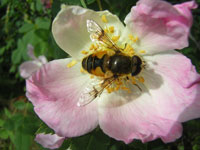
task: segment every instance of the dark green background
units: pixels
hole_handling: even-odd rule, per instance
[[[46,10],[39,0],[0,0],[0,7],[0,71],[0,150],[33,150],[44,149],[34,141],[35,134],[41,132],[52,133],[52,130],[47,127],[34,113],[32,105],[27,100],[25,96],[25,81],[19,75],[18,67],[23,62],[30,59],[27,55],[27,44],[30,43],[35,47],[35,53],[37,56],[42,55],[46,55],[49,61],[55,59],[68,57],[68,55],[57,46],[51,34],[51,22],[60,9],[60,5],[61,3],[85,6],[94,10],[99,10],[98,0],[54,0],[52,4],[52,8]],[[60,150],[64,150],[70,146],[74,150],[200,150],[200,120],[196,119],[183,124],[183,136],[175,142],[167,144],[164,144],[161,140],[157,140],[144,144],[139,141],[135,141],[127,145],[122,142],[117,141],[104,134],[99,128],[88,134],[78,138],[67,139]],[[182,53],[191,59],[197,70],[200,71],[200,9],[193,10],[194,22],[191,31],[190,46],[184,49]],[[106,9],[119,16],[120,20],[123,21],[125,17],[129,12],[131,7],[135,5],[136,0],[100,0],[103,10]],[[175,4],[183,2],[185,0],[171,0],[170,3]],[[196,1],[200,4],[200,0]]]

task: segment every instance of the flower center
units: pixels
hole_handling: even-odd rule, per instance
[[[106,25],[109,21],[104,14],[101,19],[105,25],[102,29],[97,23],[92,20],[88,20],[87,23],[88,31],[93,42],[90,46],[88,50],[82,50],[81,53],[86,56],[82,59],[82,64],[81,73],[89,73],[91,78],[97,77],[96,78],[101,81],[99,85],[109,93],[120,90],[124,90],[131,94],[131,85],[135,86],[141,91],[143,90],[137,85],[145,82],[144,78],[139,74],[145,68],[145,62],[142,60],[141,55],[146,53],[145,50],[136,50],[133,45],[137,45],[139,41],[138,37],[131,34],[128,35],[125,43],[119,42],[120,38],[120,35],[117,35],[116,28],[113,26],[108,26]],[[72,62],[67,65],[70,67],[76,63]]]

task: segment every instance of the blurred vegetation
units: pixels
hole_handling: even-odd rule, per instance
[[[114,0],[57,0],[51,1],[50,8],[44,4],[42,4],[40,0],[1,0],[0,3],[0,55],[0,109],[0,150],[33,150],[44,149],[34,141],[35,134],[41,132],[51,132],[34,113],[32,104],[25,98],[25,81],[19,75],[18,67],[23,62],[28,60],[27,51],[27,44],[31,44],[34,46],[36,56],[45,55],[50,60],[67,57],[69,56],[57,46],[52,36],[51,29],[51,23],[60,8],[60,4],[78,5],[95,10],[106,9],[119,16],[122,21],[129,12],[131,7],[136,4],[136,0],[126,0],[117,2]],[[99,128],[88,134],[78,138],[73,138],[66,140],[60,150],[66,149],[70,146],[73,150],[83,150],[84,147],[87,150],[170,150],[200,150],[200,120],[194,120],[183,124],[184,128],[183,132],[183,136],[174,143],[164,144],[161,140],[157,140],[144,144],[139,141],[135,141],[128,145],[113,139],[104,134]],[[190,58],[199,72],[200,70],[200,9],[193,10],[194,19],[194,23],[191,31],[190,46],[182,50],[183,54]],[[182,2],[185,0],[171,0],[170,2],[174,4]],[[196,1],[200,4],[200,0]]]

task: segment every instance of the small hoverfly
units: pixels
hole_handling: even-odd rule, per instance
[[[140,57],[136,55],[130,56],[129,56],[122,52],[123,50],[115,44],[100,26],[95,21],[91,20],[87,20],[87,29],[90,34],[91,41],[95,41],[99,42],[105,46],[105,48],[109,49],[113,51],[113,53],[109,54],[106,50],[98,51],[95,52],[83,58],[82,63],[82,68],[89,73],[96,76],[101,77],[102,77],[103,81],[100,85],[101,86],[90,85],[90,87],[87,87],[81,96],[78,103],[78,106],[83,106],[89,103],[95,99],[96,97],[101,95],[105,88],[109,86],[120,77],[122,76],[131,74],[131,76],[135,76],[139,74],[141,72],[142,68],[143,62]],[[141,90],[137,84],[135,84],[140,90]]]

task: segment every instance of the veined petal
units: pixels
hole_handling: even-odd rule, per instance
[[[27,61],[21,64],[19,68],[20,74],[21,77],[25,78],[25,79],[29,77],[42,66],[41,62],[37,60],[33,60],[35,61]]]
[[[84,107],[78,107],[77,104],[79,98],[82,90],[90,83],[89,77],[85,75],[80,72],[80,63],[70,68],[67,67],[67,65],[71,60],[69,57],[68,59],[64,59],[52,61],[46,64],[38,71],[26,82],[27,92],[27,96],[29,100],[33,103],[35,111],[40,118],[51,128],[60,136],[66,137],[70,137],[79,136],[84,134],[92,130],[97,126],[98,122],[97,112],[96,105],[96,101],[94,101],[88,105]]]
[[[99,101],[100,105],[99,110],[99,120],[100,126],[104,132],[115,139],[124,141],[126,143],[130,143],[134,139],[139,139],[143,141],[143,142],[147,142],[153,140],[157,138],[161,138],[165,142],[170,142],[174,141],[181,136],[182,130],[182,125],[178,122],[161,117],[157,112],[157,106],[155,106],[153,101],[151,95],[147,93],[144,93],[138,96],[131,93],[130,96],[118,93],[112,93],[108,96],[102,97],[102,101]],[[116,101],[121,102],[127,101],[128,100],[129,102],[118,104],[116,106]],[[106,101],[112,101],[113,101],[106,104]]]
[[[49,134],[39,133],[41,134],[37,134],[35,140],[37,142],[43,146],[44,148],[55,149],[59,148],[62,144],[65,138],[63,137],[61,137],[55,134]]]
[[[53,22],[52,29],[53,35],[58,45],[66,52],[74,58],[78,59],[83,57],[80,52],[83,50],[88,50],[90,45],[92,42],[90,38],[90,35],[87,30],[86,24],[86,20],[90,19],[95,21],[103,28],[106,26],[114,25],[118,27],[123,29],[123,25],[119,20],[117,16],[112,14],[108,11],[100,11],[98,12],[91,10],[79,7],[80,6],[70,6],[62,5],[62,8]],[[107,17],[108,23],[103,23],[100,18],[104,15]]]
[[[163,117],[173,120],[178,120],[179,122],[183,122],[189,120],[200,117],[200,75],[196,73],[195,68],[191,63],[191,61],[180,53],[173,51],[167,53],[163,53],[152,56],[146,56],[144,57],[148,63],[149,67],[153,70],[155,74],[159,75],[162,79],[159,87],[152,87],[156,84],[158,84],[158,79],[153,79],[149,73],[144,73],[144,77],[146,80],[145,84],[149,90],[150,95],[151,94],[152,98],[159,109],[159,114]]]
[[[158,0],[140,0],[135,7],[132,8],[130,14],[127,15],[125,22],[129,27],[131,31],[139,37],[140,41],[139,45],[141,49],[145,49],[147,52],[147,54],[157,53],[157,52],[176,49],[181,49],[188,46],[188,37],[190,29],[192,22],[192,17],[190,9],[196,8],[195,2],[184,3],[180,5],[173,6],[169,3],[164,1]]]

